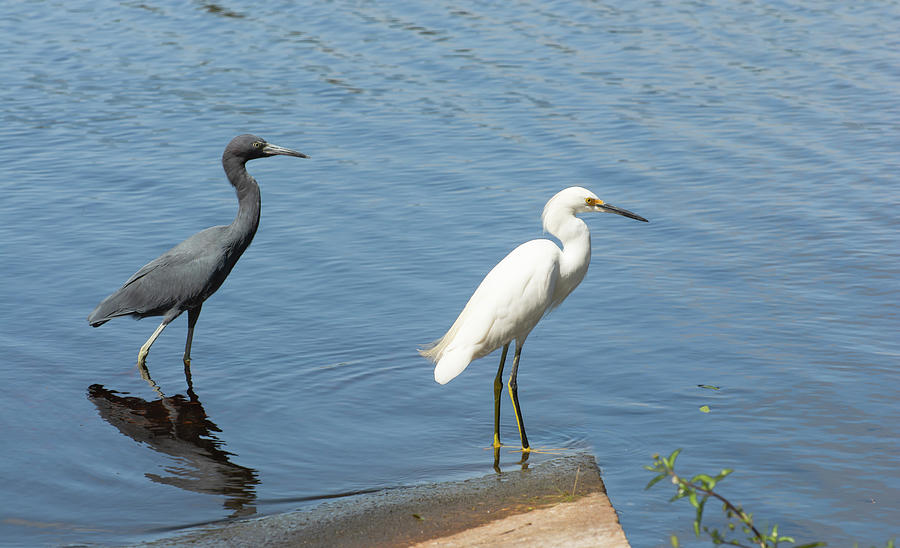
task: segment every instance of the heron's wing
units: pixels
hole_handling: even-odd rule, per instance
[[[226,275],[224,253],[220,236],[225,227],[211,227],[192,236],[145,265],[129,278],[121,288],[101,302],[89,317],[89,323],[96,324],[116,316],[131,315],[141,317],[171,313],[200,303],[220,286]]]

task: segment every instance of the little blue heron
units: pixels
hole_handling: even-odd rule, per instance
[[[517,372],[522,348],[528,335],[545,314],[560,304],[579,284],[587,272],[591,255],[590,232],[587,225],[575,214],[593,212],[613,213],[645,222],[644,218],[629,211],[607,204],[590,191],[580,187],[570,187],[559,192],[546,203],[542,217],[544,229],[561,241],[562,249],[549,239],[530,240],[513,250],[487,274],[446,334],[419,353],[435,363],[434,376],[438,383],[445,384],[457,376],[474,360],[485,356],[502,346],[500,364],[494,382],[494,449],[499,448],[500,395],[503,387],[502,375],[509,345],[515,339],[516,347],[508,387],[513,404],[523,452],[528,453],[530,449],[517,396]]]
[[[143,369],[150,348],[165,327],[183,312],[188,310],[188,330],[183,360],[187,370],[190,364],[190,352],[194,328],[204,301],[220,287],[256,233],[260,217],[260,191],[256,180],[247,172],[245,164],[250,160],[278,155],[284,155],[307,158],[304,154],[269,143],[257,136],[246,134],[235,137],[226,147],[222,157],[222,163],[228,179],[235,188],[239,204],[238,212],[231,225],[211,227],[193,235],[144,266],[128,279],[122,287],[102,301],[88,317],[88,322],[95,328],[114,318],[121,316],[131,316],[138,319],[150,316],[163,316],[162,322],[139,350],[138,363]]]

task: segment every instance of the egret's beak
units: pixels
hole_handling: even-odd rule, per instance
[[[613,213],[637,220],[644,222],[649,222],[648,220],[634,213],[629,211],[612,205],[608,203],[604,203],[600,204],[597,204],[598,210],[609,213]]]
[[[263,153],[268,156],[279,155],[285,155],[298,157],[303,158],[308,158],[308,156],[302,153],[293,150],[269,143],[266,143],[263,148]]]

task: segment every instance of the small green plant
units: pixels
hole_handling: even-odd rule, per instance
[[[724,469],[715,477],[704,474],[697,474],[689,480],[675,473],[675,461],[681,450],[679,448],[666,458],[656,454],[652,465],[645,466],[646,469],[657,474],[648,484],[646,490],[668,477],[676,487],[676,492],[670,501],[687,498],[696,511],[693,527],[695,533],[699,538],[702,532],[707,534],[714,545],[728,545],[746,548],[777,548],[781,542],[795,544],[794,538],[779,534],[777,525],[772,526],[771,532],[765,533],[761,532],[754,523],[752,514],[745,512],[741,506],[734,504],[713,490],[720,481],[732,473],[731,469]],[[727,530],[723,533],[717,529],[704,526],[702,522],[705,505],[710,498],[716,499],[722,503],[722,509],[728,521]],[[743,531],[749,544],[735,538],[727,538],[735,533],[738,527]],[[814,542],[793,547],[797,548],[811,548],[825,546],[825,542]],[[679,546],[677,537],[673,535],[670,540],[675,548]],[[887,546],[892,547],[892,542]]]

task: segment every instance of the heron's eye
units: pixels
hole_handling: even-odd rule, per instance
[[[253,145],[254,148],[258,149],[262,147],[262,143],[257,141],[258,142],[254,142]]]

